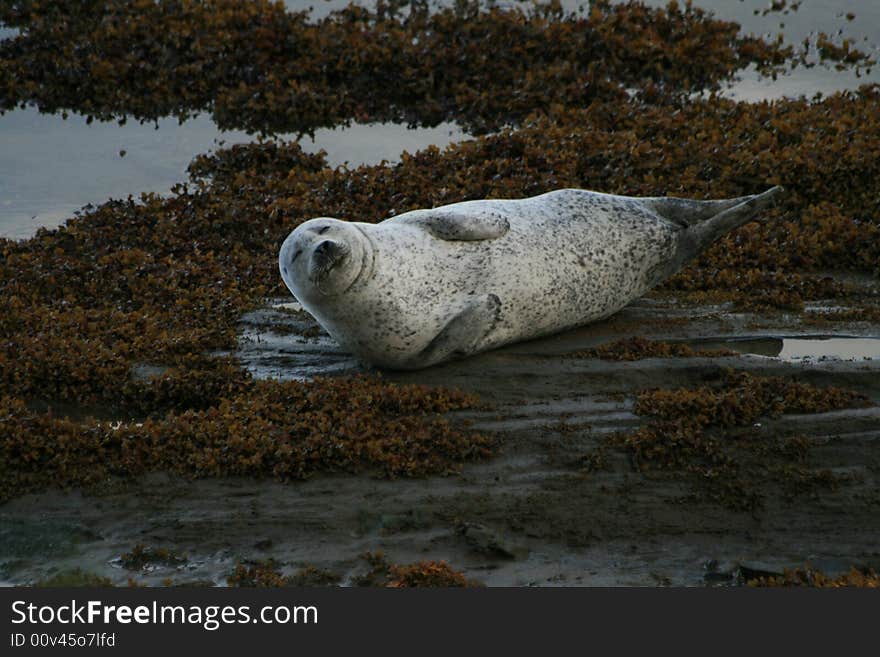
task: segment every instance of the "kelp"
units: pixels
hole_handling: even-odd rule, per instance
[[[696,349],[687,344],[648,339],[636,336],[628,338],[623,338],[588,349],[574,352],[566,355],[570,358],[593,358],[616,361],[631,361],[649,358],[661,358],[730,357],[737,356],[736,352],[724,349],[714,349],[710,350]]]
[[[365,587],[406,588],[427,587],[469,587],[482,586],[479,582],[467,578],[444,561],[423,560],[410,564],[401,565],[390,563],[382,552],[367,552],[360,557],[369,570],[353,578],[353,585]],[[339,585],[342,577],[334,572],[307,565],[290,575],[283,575],[279,564],[271,559],[245,564],[239,562],[227,580],[228,586],[247,587],[331,586]]]
[[[566,13],[556,4],[537,5],[530,9],[482,7],[478,1],[461,0],[451,7],[430,10],[428,2],[379,2],[375,11],[352,5],[312,24],[306,12],[286,12],[282,2],[227,0],[112,0],[75,3],[46,0],[19,0],[0,7],[0,22],[23,29],[23,34],[0,44],[0,108],[7,110],[30,102],[46,112],[73,111],[102,120],[134,118],[144,121],[171,115],[183,120],[203,110],[211,113],[220,128],[238,128],[261,133],[311,133],[315,128],[355,121],[401,121],[429,126],[453,118],[478,134],[514,122],[547,105],[584,106],[596,98],[625,98],[625,89],[646,87],[674,96],[715,88],[752,63],[768,73],[779,71],[794,54],[793,47],[738,34],[738,24],[719,20],[688,4],[653,10],[633,2],[621,5],[597,1],[586,14]],[[849,49],[840,55],[860,63],[867,57]]]
[[[757,577],[747,580],[746,585],[752,587],[799,587],[822,588],[840,588],[844,587],[861,588],[880,588],[880,577],[873,569],[864,569],[852,568],[847,572],[837,576],[830,576],[818,569],[809,566],[802,568],[786,569],[782,575],[773,575]]]
[[[588,472],[607,468],[609,449],[625,452],[633,468],[641,473],[668,474],[690,485],[691,491],[685,499],[716,504],[735,511],[756,512],[762,508],[768,491],[778,490],[788,498],[838,486],[842,477],[810,463],[809,458],[813,444],[804,436],[778,431],[762,431],[758,420],[778,417],[786,413],[822,413],[834,410],[873,406],[871,400],[863,393],[831,386],[820,387],[783,377],[768,377],[728,369],[714,384],[694,388],[647,390],[637,395],[633,412],[650,420],[633,432],[616,434],[603,439],[599,447],[585,456],[583,463]]]
[[[495,438],[454,427],[440,415],[452,410],[476,405],[474,396],[423,386],[394,385],[369,377],[349,377],[309,382],[250,382],[240,393],[222,399],[209,409],[174,412],[140,422],[97,420],[89,417],[75,420],[30,410],[22,399],[0,397],[0,501],[28,491],[51,486],[88,486],[97,489],[115,477],[129,477],[160,470],[189,477],[248,476],[271,476],[281,480],[303,479],[317,472],[369,472],[386,477],[454,473],[463,462],[487,457],[495,450]]]

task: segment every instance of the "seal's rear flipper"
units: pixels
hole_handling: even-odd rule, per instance
[[[720,214],[751,202],[769,200],[782,192],[784,188],[777,186],[761,194],[721,200],[696,200],[668,197],[644,198],[645,203],[663,218],[684,227],[694,226],[707,221]]]
[[[425,367],[453,358],[467,356],[479,350],[483,341],[495,326],[500,316],[501,301],[496,295],[490,294],[475,298],[450,320],[425,349],[407,363],[407,370]]]
[[[755,219],[757,214],[772,205],[784,192],[783,187],[777,186],[761,194],[723,201],[715,201],[693,202],[699,204],[717,204],[704,206],[720,210],[695,222],[687,224],[679,233],[677,246],[674,256],[668,261],[654,268],[648,276],[649,284],[653,286],[676,273],[688,262],[706,249],[719,238],[731,231]],[[695,206],[696,210],[688,216],[692,218],[702,215],[702,210]],[[670,199],[676,201],[681,199]]]
[[[450,209],[439,208],[434,210],[424,210],[414,211],[386,221],[391,222],[397,221],[423,227],[436,238],[451,241],[469,241],[493,239],[503,236],[509,229],[509,222],[502,216],[490,212],[470,213],[460,212]]]
[[[741,199],[735,199],[740,202],[689,228],[688,232],[692,232],[701,249],[707,247],[718,238],[731,231],[755,219],[757,214],[770,206],[785,192],[781,186],[776,186],[763,193]]]

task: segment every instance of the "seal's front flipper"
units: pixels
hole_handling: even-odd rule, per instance
[[[475,298],[450,320],[425,349],[412,359],[408,366],[412,368],[422,368],[451,359],[466,356],[481,350],[485,339],[500,319],[501,301],[495,294],[489,294],[484,296]]]
[[[761,194],[721,200],[695,200],[669,197],[647,198],[643,201],[663,218],[684,227],[696,226],[730,210],[739,207],[740,211],[750,209],[753,214],[767,205],[774,199],[783,192],[783,188],[778,186]]]
[[[466,212],[453,209],[438,208],[438,209],[416,211],[399,216],[398,221],[420,226],[439,239],[451,241],[469,241],[494,239],[505,235],[509,229],[509,223],[502,215],[493,213],[489,211],[481,212]]]

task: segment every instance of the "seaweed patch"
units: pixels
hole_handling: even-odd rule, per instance
[[[133,476],[160,469],[192,477],[232,475],[271,476],[284,480],[301,479],[317,472],[370,472],[387,477],[452,473],[464,462],[490,456],[497,441],[493,437],[455,428],[438,414],[454,409],[474,407],[477,399],[462,393],[413,385],[399,386],[361,376],[303,383],[253,382],[243,391],[206,410],[190,410],[140,422],[75,421],[29,410],[23,401],[8,397],[0,398],[0,501],[30,490],[50,486],[98,486],[114,476]]]
[[[120,557],[120,563],[124,569],[136,571],[145,570],[155,566],[169,566],[174,567],[187,563],[187,556],[177,553],[175,550],[167,548],[147,546],[143,544],[138,544],[129,552],[123,553]]]
[[[768,73],[783,70],[788,60],[800,57],[792,46],[739,35],[737,23],[719,21],[689,4],[652,10],[638,3],[594,2],[588,14],[566,13],[553,2],[528,9],[483,7],[476,1],[457,2],[453,7],[430,10],[428,2],[379,1],[375,11],[352,5],[312,24],[306,12],[286,12],[282,2],[219,0],[180,3],[113,0],[77,4],[47,0],[32,0],[3,5],[0,22],[25,29],[20,36],[0,43],[0,111],[31,102],[45,112],[72,110],[102,120],[134,118],[145,121],[172,114],[182,120],[208,110],[221,128],[243,128],[254,133],[311,132],[316,128],[357,121],[406,121],[430,126],[454,118],[476,132],[491,131],[547,105],[583,106],[596,98],[624,98],[626,87],[649,88],[652,94],[679,97],[693,91],[712,89],[752,63]],[[826,37],[819,52],[821,57],[850,65],[870,65],[868,55]]]
[[[746,585],[752,587],[792,587],[835,588],[848,587],[861,588],[880,588],[880,578],[874,570],[852,568],[847,572],[836,577],[827,575],[820,570],[808,566],[803,568],[786,569],[782,575],[757,577],[746,581]]]
[[[692,492],[687,498],[694,501],[707,501],[733,510],[757,512],[762,508],[767,490],[779,490],[783,496],[790,498],[824,488],[834,488],[845,480],[845,476],[810,464],[811,441],[800,435],[777,431],[758,431],[755,424],[757,419],[778,417],[784,413],[820,413],[840,409],[873,406],[864,394],[835,387],[819,387],[779,377],[766,377],[728,370],[715,385],[689,389],[644,391],[638,395],[633,409],[636,414],[650,418],[648,423],[629,433],[611,435],[583,458],[582,465],[587,472],[608,468],[608,450],[622,450],[627,454],[632,468],[641,473],[668,473],[691,484]]]
[[[420,561],[412,564],[400,565],[390,563],[382,552],[369,552],[360,556],[367,570],[354,578],[352,583],[357,586],[400,588],[425,587],[465,587],[482,586],[479,582],[467,579],[461,572],[455,570],[444,561]],[[272,559],[255,562],[250,565],[238,563],[227,581],[229,586],[249,587],[338,586],[343,579],[340,575],[311,566],[303,567],[291,575],[284,575],[279,564]]]
[[[738,353],[725,349],[703,350],[693,348],[685,343],[673,343],[634,336],[629,338],[624,338],[600,345],[594,348],[573,352],[567,356],[573,358],[596,358],[604,360],[623,361],[631,361],[649,358],[736,357]]]

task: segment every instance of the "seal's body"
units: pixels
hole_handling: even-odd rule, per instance
[[[550,334],[609,316],[674,273],[721,235],[750,220],[781,191],[778,187],[760,195],[721,201],[692,201],[670,198],[633,198],[572,189],[559,190],[528,199],[468,201],[432,209],[409,212],[375,225],[320,218],[302,223],[284,242],[279,258],[282,277],[297,299],[342,346],[370,364],[395,369],[414,369],[514,342]]]

